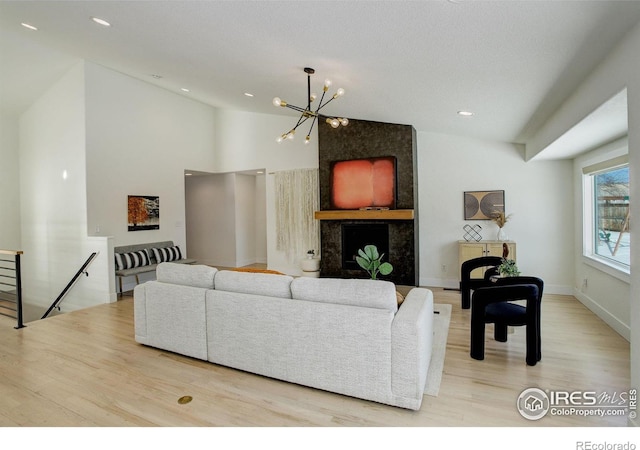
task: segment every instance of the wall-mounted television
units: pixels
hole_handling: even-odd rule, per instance
[[[331,164],[331,209],[363,209],[367,208],[396,209],[396,158],[392,156],[336,161]]]

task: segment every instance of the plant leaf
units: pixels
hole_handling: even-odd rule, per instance
[[[372,260],[378,259],[379,257],[378,251],[376,246],[374,245],[366,245],[364,249],[364,250],[368,257]]]
[[[370,268],[370,261],[369,261],[366,259],[359,256],[357,256],[355,257],[356,261],[360,267],[368,271]]]
[[[388,275],[393,271],[393,267],[390,263],[386,262],[380,265],[379,270],[382,275]]]
[[[361,249],[360,250],[359,248],[358,253],[360,256],[361,257],[366,259],[369,260],[369,258],[365,252]]]

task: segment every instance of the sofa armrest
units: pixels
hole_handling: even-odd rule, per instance
[[[145,344],[147,343],[147,331],[146,324],[147,326],[146,309],[146,288],[145,284],[135,286],[134,291],[134,318],[135,340],[140,343]]]
[[[395,397],[404,399],[409,403],[416,402],[415,404],[406,406],[417,410],[421,403],[432,352],[433,328],[433,295],[430,290],[422,288],[414,288],[409,292],[394,318],[392,325],[391,343],[392,369],[392,392]]]

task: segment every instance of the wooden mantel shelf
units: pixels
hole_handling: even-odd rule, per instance
[[[320,220],[414,220],[414,209],[390,209],[388,210],[331,210],[315,211],[315,219]]]

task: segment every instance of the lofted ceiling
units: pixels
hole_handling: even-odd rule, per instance
[[[320,92],[324,78],[332,79],[334,88],[343,87],[347,94],[324,109],[323,113],[351,118],[413,125],[418,130],[523,144],[640,19],[640,1],[481,1],[475,0],[407,1],[0,1],[0,107],[3,114],[19,114],[77,61],[88,60],[213,106],[271,114],[296,114],[271,105],[275,96],[302,107],[306,102],[306,66],[316,69],[311,89]],[[92,16],[110,21],[110,28],[92,22]],[[474,112],[470,118],[457,115],[460,109]],[[36,32],[20,25],[24,22],[38,27]]]

